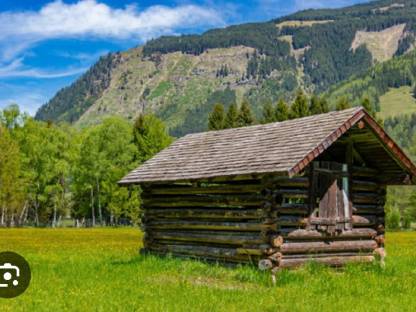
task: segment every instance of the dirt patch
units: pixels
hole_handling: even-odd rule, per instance
[[[357,31],[354,39],[351,45],[351,48],[354,52],[360,45],[365,45],[372,55],[374,61],[382,62],[387,60],[391,58],[395,53],[397,51],[400,38],[402,38],[406,23],[401,24],[390,27],[378,32],[376,31]]]

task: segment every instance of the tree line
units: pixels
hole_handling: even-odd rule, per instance
[[[138,222],[140,187],[119,187],[117,183],[125,174],[171,143],[172,139],[168,134],[163,123],[153,115],[142,115],[137,118],[133,125],[121,117],[111,117],[104,120],[101,124],[78,130],[66,124],[55,124],[36,120],[20,112],[17,105],[12,105],[0,112],[0,226],[18,226],[22,225],[45,226],[60,226],[65,220],[72,219],[77,226],[112,225]]]
[[[276,104],[269,102],[264,103],[260,120],[257,120],[252,112],[250,103],[244,98],[239,108],[235,102],[229,106],[226,112],[223,103],[217,103],[208,117],[208,130],[218,130],[252,125],[258,123],[269,123],[304,117],[317,114],[326,113],[330,111],[330,107],[325,97],[321,97],[314,95],[307,97],[302,90],[298,90],[295,99],[290,105],[281,98]],[[343,110],[353,107],[346,97],[340,97],[336,103],[334,110]],[[369,99],[370,98],[364,97],[360,104],[375,118],[376,113]]]

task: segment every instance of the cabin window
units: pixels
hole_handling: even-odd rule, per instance
[[[321,161],[323,162],[314,162],[312,167],[311,184],[311,212],[308,227],[333,235],[342,231],[351,229],[352,207],[349,194],[349,174],[347,164],[343,164],[335,162]]]

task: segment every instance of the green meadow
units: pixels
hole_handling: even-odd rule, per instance
[[[131,228],[112,229],[0,229],[0,251],[11,250],[22,254],[32,266],[32,282],[25,294],[13,299],[0,299],[0,311],[212,311],[414,311],[416,304],[416,232],[387,233],[387,264],[384,270],[375,265],[353,265],[342,269],[332,269],[311,264],[298,270],[284,271],[279,274],[277,286],[272,286],[269,275],[249,266],[228,267],[191,260],[182,260],[169,257],[163,258],[139,255],[141,236],[140,230]]]
[[[380,111],[379,116],[384,119],[395,116],[407,114],[411,114],[416,112],[416,100],[413,96],[411,87],[407,86],[402,86],[404,87],[390,89],[389,91],[380,97]]]

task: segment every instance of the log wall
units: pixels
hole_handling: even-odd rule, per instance
[[[273,268],[277,269],[298,266],[312,260],[321,263],[337,266],[342,265],[347,262],[372,262],[385,250],[381,250],[384,246],[384,207],[386,191],[385,186],[377,183],[377,173],[373,170],[366,168],[353,168],[350,177],[350,193],[353,213],[352,217],[353,229],[334,236],[330,236],[324,233],[308,228],[308,216],[313,208],[310,204],[309,197],[309,179],[307,173],[289,181],[277,177],[269,187],[276,193],[274,205],[277,215],[277,222],[278,228],[271,241],[271,245],[276,248],[276,253],[265,258],[259,263],[259,267],[265,269]],[[280,236],[280,240],[276,240],[275,236]]]
[[[145,233],[144,245],[146,251],[161,254],[170,253],[177,256],[196,257],[211,260],[230,262],[251,262],[256,263],[268,249],[268,232],[276,230],[276,223],[271,223],[265,208],[271,205],[266,200],[266,193],[261,179],[246,179],[248,180],[210,183],[155,184],[143,189],[142,221]]]
[[[259,267],[267,269],[298,266],[312,259],[318,262],[333,265],[341,265],[348,261],[373,261],[376,249],[383,248],[384,240],[384,215],[385,187],[377,183],[376,172],[360,167],[351,173],[351,195],[353,206],[353,229],[336,236],[328,236],[315,230],[307,230],[307,221],[311,209],[309,203],[310,192],[308,172],[290,179],[286,177],[270,176],[257,179],[211,183],[193,183],[153,184],[148,187],[143,187],[142,224],[145,232],[144,245],[145,250],[157,254],[172,254],[178,256],[203,258],[209,260],[233,262],[259,263]]]

